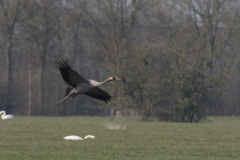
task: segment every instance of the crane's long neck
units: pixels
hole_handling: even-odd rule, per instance
[[[91,84],[95,87],[100,86],[110,81],[109,78],[107,79],[106,80],[102,82],[98,82],[93,80],[90,80]]]
[[[104,80],[106,81],[100,82],[98,83],[100,83],[99,87],[100,86],[110,81],[109,79]]]

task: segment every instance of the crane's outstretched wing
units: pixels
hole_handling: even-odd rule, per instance
[[[87,80],[80,76],[76,71],[72,70],[72,69],[66,60],[61,60],[63,61],[59,61],[58,64],[60,66],[57,66],[60,70],[62,77],[66,83],[75,88],[78,85],[82,83],[86,83],[87,81]]]
[[[99,99],[105,101],[107,103],[111,100],[111,96],[106,92],[97,87],[94,87],[94,88],[87,92],[85,94],[93,98]]]

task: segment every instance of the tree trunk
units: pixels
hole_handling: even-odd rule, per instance
[[[11,98],[12,82],[13,81],[12,74],[12,69],[11,54],[11,39],[7,42],[6,51],[6,73],[7,81],[6,79],[7,85],[6,84],[7,88],[6,99],[6,105],[5,103],[6,108],[5,109],[7,113],[12,113]]]
[[[32,92],[32,55],[31,53],[30,58],[29,70],[28,85],[28,116],[31,116],[32,104],[32,98],[31,100]]]
[[[40,101],[41,109],[41,115],[45,115],[44,116],[46,115],[45,108],[45,103],[44,99],[45,101],[44,96],[45,91],[44,82],[44,76],[45,64],[46,63],[42,62],[41,66],[40,70],[41,68],[40,75],[40,99],[41,103]]]

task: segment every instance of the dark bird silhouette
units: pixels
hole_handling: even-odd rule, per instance
[[[62,77],[67,84],[71,86],[71,87],[66,88],[66,97],[57,103],[58,104],[65,100],[65,99],[70,98],[67,102],[61,109],[65,107],[75,96],[82,94],[84,94],[90,97],[101,100],[105,101],[107,103],[111,100],[111,96],[106,92],[97,87],[100,86],[110,81],[119,80],[121,79],[119,79],[114,77],[110,77],[104,81],[102,82],[98,82],[94,80],[88,79],[86,79],[79,75],[76,71],[72,70],[72,69],[66,60],[63,60],[58,62],[58,67],[62,76]]]

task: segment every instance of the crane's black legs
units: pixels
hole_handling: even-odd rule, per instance
[[[56,104],[56,105],[60,103],[66,99],[70,97],[71,97],[70,100],[68,100],[66,104],[62,107],[61,108],[60,110],[62,110],[73,98],[79,94],[81,93],[79,92],[74,89],[72,89],[72,90],[69,94],[68,96],[67,96],[57,103]]]
[[[63,107],[62,106],[60,110],[62,110],[71,100],[75,97],[71,97],[71,98]]]
[[[56,105],[60,103],[69,97],[75,94],[76,93],[78,92],[74,89],[72,89],[72,91],[67,95],[69,96],[67,96],[58,102],[57,101]]]
[[[70,96],[70,94],[64,98],[58,102],[57,101],[56,105],[60,103],[66,99]]]

